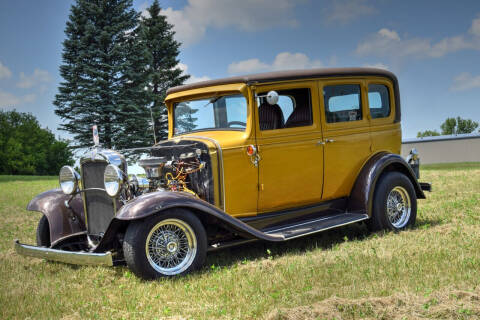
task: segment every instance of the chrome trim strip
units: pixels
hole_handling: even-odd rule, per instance
[[[303,225],[312,223],[317,222],[323,221],[324,220],[328,220],[343,215],[343,213],[341,214],[339,214],[331,216],[324,217],[317,219],[311,220],[304,222],[298,224],[290,225],[277,229],[271,230],[267,232],[264,233],[268,234],[273,233],[283,230],[298,227]]]
[[[317,230],[301,234],[291,237],[285,237],[285,240],[288,240],[297,238],[324,231],[335,228],[358,222],[365,220],[369,218],[367,214],[363,214],[358,218],[354,220],[344,223],[335,225]],[[274,233],[284,229],[295,227],[314,222],[330,219],[341,215],[334,215],[336,216],[332,216],[325,218],[319,219],[290,226],[267,232],[265,233],[267,234]]]
[[[222,190],[223,196],[223,210],[226,211],[225,183],[224,174],[223,155],[221,146],[220,145],[215,139],[209,137],[199,136],[187,136],[183,137],[177,137],[179,138],[187,140],[190,138],[203,139],[207,140],[213,143],[216,147],[218,151],[219,165],[221,168]]]
[[[17,253],[21,255],[60,262],[71,264],[84,265],[113,266],[112,254],[110,251],[103,253],[79,252],[73,252],[42,247],[33,246],[19,243],[19,240],[14,240],[14,248]]]

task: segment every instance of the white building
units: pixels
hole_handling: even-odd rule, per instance
[[[406,157],[412,148],[416,148],[419,153],[421,163],[424,164],[436,163],[459,162],[480,162],[480,134],[476,133],[471,134],[466,134],[450,135],[427,137],[422,138],[406,139],[402,141],[402,156]]]

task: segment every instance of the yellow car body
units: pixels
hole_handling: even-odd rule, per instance
[[[401,124],[396,118],[396,91],[391,76],[370,75],[364,70],[365,75],[320,76],[298,79],[291,79],[250,84],[243,82],[210,85],[190,87],[175,90],[166,97],[169,119],[169,140],[210,138],[206,141],[213,153],[217,152],[217,143],[223,154],[223,177],[217,177],[217,194],[224,192],[224,199],[217,198],[215,205],[231,215],[237,217],[255,216],[275,211],[317,204],[325,201],[349,196],[360,171],[371,157],[381,152],[400,154],[401,144]],[[189,99],[208,97],[231,93],[240,93],[248,100],[248,111],[245,131],[197,131],[185,134],[175,135],[173,128],[173,107],[175,103]],[[309,88],[311,93],[313,124],[305,126],[262,131],[259,127],[258,103],[254,95],[260,95],[273,90],[284,90],[293,88]],[[358,121],[334,123],[327,123],[325,116],[325,107],[323,93],[323,86],[339,84],[358,84],[362,91],[361,97],[363,118]],[[389,116],[381,119],[371,119],[367,92],[369,84],[383,84],[389,89],[391,111]],[[253,165],[251,159],[246,150],[249,145],[255,146],[260,157],[257,167]]]

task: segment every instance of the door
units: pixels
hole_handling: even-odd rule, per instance
[[[365,84],[362,79],[344,79],[335,81],[320,81],[319,86],[320,90],[322,126],[324,130],[325,152],[325,170],[323,200],[345,197],[349,195],[358,174],[372,152],[369,121],[364,88]]]
[[[257,87],[257,104],[256,113],[257,137],[259,180],[258,212],[268,212],[321,202],[322,194],[323,172],[323,150],[321,129],[319,121],[318,94],[317,84],[313,80],[294,83],[263,86]],[[279,94],[279,101],[274,105],[270,105],[264,96],[272,89]]]

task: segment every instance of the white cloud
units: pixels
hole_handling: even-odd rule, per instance
[[[0,79],[4,79],[11,77],[12,74],[10,70],[4,65],[0,61]]]
[[[479,36],[480,38],[480,14],[477,18],[472,21],[472,24],[470,29],[469,32],[475,36]]]
[[[8,92],[2,91],[0,89],[0,108],[14,107],[25,103],[29,103],[34,102],[36,98],[36,94],[29,94],[22,96],[19,97],[15,95]]]
[[[472,50],[480,50],[480,16],[473,20],[469,30],[463,34],[443,38],[436,42],[426,38],[404,36],[400,36],[397,31],[383,28],[368,37],[363,42],[359,43],[356,49],[356,53],[360,55],[369,55],[383,57],[387,57],[396,60],[402,59],[407,57],[424,58],[439,58],[451,53],[469,49]]]
[[[249,59],[231,63],[228,67],[228,73],[232,74],[249,73],[267,70],[270,68],[270,65],[260,61],[258,58],[251,58],[253,59]]]
[[[390,30],[386,28],[383,28],[378,31],[378,33],[379,35],[391,40],[400,41],[400,38],[397,32],[392,30]]]
[[[210,80],[211,78],[207,76],[202,76],[198,77],[194,75],[190,74],[190,78],[185,81],[185,84],[193,83],[197,82]],[[183,74],[188,74],[188,65],[181,63],[180,63],[176,66],[179,68],[183,71]]]
[[[377,10],[372,6],[367,4],[367,0],[334,0],[331,7],[325,8],[323,14],[324,18],[327,23],[335,23],[346,24],[351,22],[360,17],[365,16],[371,15],[377,13]]]
[[[233,27],[244,31],[248,31],[252,32],[276,26],[294,27],[297,23],[293,16],[294,0],[224,0],[220,1],[214,0],[188,0],[188,4],[180,10],[175,10],[170,7],[163,10],[163,14],[167,16],[168,22],[172,24],[176,33],[176,39],[187,46],[198,41],[205,35],[207,28],[213,27],[218,28],[222,28]],[[142,15],[148,15],[145,9],[146,7],[142,5]]]
[[[303,53],[298,53],[282,52],[277,55],[272,63],[263,62],[256,58],[249,59],[231,63],[228,67],[228,72],[231,74],[235,74],[252,73],[264,71],[272,71],[292,69],[302,69],[323,67],[321,60],[313,60]]]
[[[139,9],[141,16],[145,18],[149,18],[150,17],[150,13],[147,10],[149,6],[149,3],[147,2],[142,2],[144,3],[140,4]]]
[[[52,81],[52,78],[48,72],[44,70],[39,69],[35,69],[32,75],[27,75],[23,72],[20,73],[20,80],[17,84],[17,87],[25,89],[31,88],[36,86],[40,86],[43,91],[46,88],[45,83]]]
[[[375,68],[389,70],[389,67],[386,65],[380,62],[379,63],[371,64],[365,64],[363,65],[364,67]]]
[[[383,28],[358,45],[355,52],[360,55],[369,55],[383,57],[387,57],[395,59],[409,57],[414,57],[421,58],[428,57],[437,58],[453,52],[468,49],[473,49],[480,50],[480,39],[472,38],[467,38],[462,35],[451,37],[447,37],[433,44],[430,39],[418,38],[400,37],[396,31]]]
[[[464,91],[474,89],[480,89],[480,75],[478,76],[474,76],[467,72],[465,72],[458,75],[453,79],[453,83],[450,89],[453,91]]]

